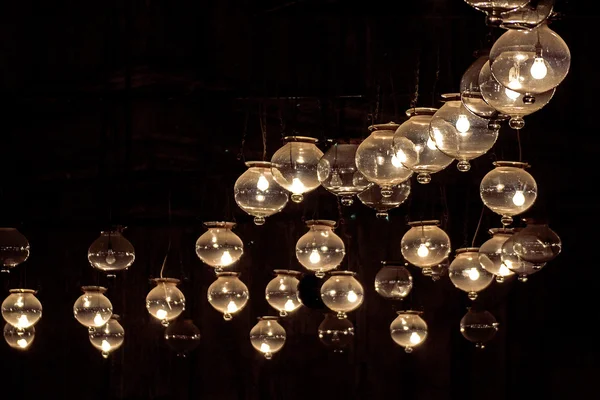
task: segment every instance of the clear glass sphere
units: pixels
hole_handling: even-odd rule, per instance
[[[217,274],[217,278],[209,287],[207,291],[208,300],[213,308],[223,314],[223,318],[227,321],[231,320],[235,314],[242,310],[246,305],[249,299],[249,292],[248,288],[239,278],[240,274],[237,272],[222,272]]]
[[[460,331],[464,338],[475,344],[477,348],[484,348],[486,343],[492,339],[496,335],[499,325],[494,316],[490,312],[483,310],[476,310],[470,307],[468,311],[463,317],[460,322]]]
[[[334,352],[343,352],[346,347],[354,340],[354,327],[351,321],[347,318],[341,319],[334,313],[327,313],[318,328],[318,335],[321,342],[326,346],[333,349]]]
[[[390,196],[386,197],[382,196],[381,191],[379,186],[373,185],[357,195],[358,199],[366,206],[376,210],[376,216],[379,218],[388,218],[388,211],[399,206],[406,201],[411,191],[411,186],[410,179],[391,188],[392,192]]]
[[[400,125],[391,123],[370,126],[369,129],[373,132],[359,146],[356,153],[356,164],[360,172],[370,181],[375,183],[381,187],[381,193],[383,197],[390,197],[393,192],[392,187],[405,181],[411,177],[412,171],[405,167],[395,153],[393,148],[395,132]]]
[[[555,0],[539,0],[535,2],[530,1],[528,5],[519,9],[505,12],[501,15],[500,27],[507,29],[525,29],[529,30],[535,28],[546,21],[552,14],[554,7]]]
[[[110,273],[117,271],[125,270],[131,266],[135,259],[135,253],[133,245],[125,238],[124,238],[120,230],[102,231],[101,236],[92,243],[88,250],[88,259],[92,267]]]
[[[420,316],[421,313],[416,311],[399,311],[397,317],[392,322],[390,326],[390,334],[395,343],[403,347],[407,353],[411,353],[414,348],[422,344],[426,339],[428,332],[428,327],[426,323]]]
[[[146,307],[148,311],[152,316],[161,321],[164,326],[168,326],[170,321],[178,317],[185,309],[185,296],[177,286],[181,282],[177,279],[173,278],[157,278],[153,280],[156,285],[148,294],[146,298]]]
[[[529,276],[541,270],[545,263],[540,263],[536,264],[522,260],[515,251],[515,243],[514,238],[516,234],[506,240],[502,247],[501,259],[505,266],[516,274],[518,275],[519,281],[526,282]]]
[[[243,253],[243,241],[231,230],[235,227],[235,223],[229,222],[205,222],[204,224],[208,231],[201,235],[196,242],[196,254],[204,263],[215,269],[216,272],[220,272],[225,268],[230,266],[239,260]]]
[[[113,314],[107,323],[100,327],[92,328],[89,333],[89,338],[91,343],[96,349],[100,350],[103,357],[107,359],[110,353],[121,347],[124,341],[125,331],[121,324],[119,322],[119,315]]]
[[[376,292],[383,297],[392,300],[403,300],[410,292],[413,285],[413,279],[408,269],[402,265],[384,262],[382,267],[376,275],[374,284]]]
[[[274,270],[276,277],[267,284],[265,291],[265,297],[270,306],[279,311],[281,317],[284,317],[298,309],[302,304],[299,295],[298,285],[301,274],[300,272],[289,270]]]
[[[507,268],[502,261],[501,257],[503,244],[513,235],[514,231],[513,229],[501,228],[493,228],[488,231],[493,237],[479,247],[479,261],[482,267],[483,268],[496,276],[496,281],[500,283],[504,282],[506,278],[514,276],[514,272]]]
[[[276,183],[271,172],[272,163],[268,162],[253,161],[244,163],[248,168],[236,181],[234,185],[234,197],[236,202],[241,209],[248,214],[254,217],[254,221],[256,225],[263,225],[265,222],[265,218],[281,211],[286,205],[288,201],[288,195],[286,190]]]
[[[24,235],[14,228],[0,228],[0,259],[1,267],[3,272],[8,272],[10,268],[13,268],[27,260],[30,253],[30,246],[28,241]]]
[[[517,29],[509,29],[495,42],[490,51],[490,67],[494,78],[504,86],[516,92],[527,94],[540,94],[556,88],[564,79],[569,71],[571,59],[569,48],[562,38],[548,27],[547,23],[543,23],[531,30]]]
[[[102,326],[109,320],[113,313],[113,307],[109,299],[103,294],[106,292],[106,288],[98,286],[84,286],[80,289],[84,292],[75,302],[73,308],[74,317],[81,324],[91,329]]]
[[[277,317],[267,316],[263,317],[258,317],[258,323],[250,330],[250,340],[253,347],[258,351],[264,354],[266,359],[271,359],[273,354],[281,350],[285,344],[286,338],[286,333],[284,328],[279,323]]]
[[[461,100],[465,108],[477,116],[488,119],[494,119],[499,117],[499,111],[484,100],[480,86],[480,74],[482,69],[486,63],[489,67],[489,51],[482,51],[476,60],[465,72],[462,77],[460,84],[460,90]]]
[[[310,220],[305,222],[309,228],[309,231],[299,239],[296,245],[296,256],[300,264],[309,270],[315,272],[316,276],[322,278],[325,272],[330,271],[338,267],[344,258],[345,252],[345,247],[341,238],[334,233],[335,222],[327,220]]]
[[[10,347],[15,349],[24,351],[28,349],[31,345],[34,340],[35,336],[35,329],[33,325],[27,328],[17,328],[12,325],[7,323],[4,327],[4,336],[5,340]]]
[[[19,329],[29,328],[37,323],[42,316],[42,305],[35,295],[36,291],[29,289],[11,289],[8,297],[3,302],[1,308],[1,312],[4,319],[7,323]]]
[[[500,13],[515,10],[525,6],[531,1],[529,0],[465,0],[465,2],[477,10],[482,11],[488,13]]]
[[[490,210],[502,216],[502,223],[505,225],[510,225],[513,216],[521,214],[530,208],[534,203],[537,197],[537,185],[533,177],[525,170],[529,165],[521,162],[498,161],[493,163],[496,168],[486,174],[482,180],[480,186],[480,195],[483,202]]]
[[[525,220],[527,226],[516,233],[513,239],[514,245],[513,250],[522,260],[533,263],[535,265],[540,265],[550,261],[557,257],[560,253],[562,248],[562,243],[559,237],[554,231],[549,228],[548,224],[536,221],[527,217]]]
[[[174,321],[166,328],[164,336],[166,343],[179,357],[184,357],[198,347],[201,338],[200,331],[191,319],[178,319]]]
[[[325,305],[332,311],[337,312],[338,318],[346,318],[346,313],[356,310],[362,303],[364,299],[364,290],[360,282],[355,278],[356,274],[350,271],[335,271],[331,273],[331,277],[325,281],[321,287],[321,297]]]
[[[438,227],[440,221],[434,220],[428,221],[419,221],[409,222],[410,229],[404,235],[401,240],[401,251],[403,256],[409,263],[422,268],[427,267],[431,267],[440,263],[447,258],[451,250],[450,238],[442,229]]]
[[[463,248],[456,251],[456,256],[450,265],[449,270],[449,277],[454,286],[463,291],[467,292],[470,300],[476,300],[477,293],[487,288],[494,281],[494,275],[483,268],[479,261],[479,248]]]
[[[292,136],[283,138],[286,144],[275,152],[271,159],[272,165],[272,173],[275,180],[280,186],[292,193],[291,199],[295,202],[301,202],[303,198],[303,194],[311,191],[319,187],[320,183],[317,174],[317,165],[324,153],[314,145],[318,140],[310,137]]]

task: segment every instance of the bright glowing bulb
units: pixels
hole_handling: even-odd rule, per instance
[[[230,301],[227,306],[227,312],[230,313],[234,313],[238,311],[238,308],[236,304],[232,301]]]
[[[233,260],[228,250],[225,250],[222,255],[220,261],[221,261],[221,265],[224,266],[230,265],[233,261]]]
[[[406,155],[400,150],[398,153],[393,155],[391,159],[391,162],[394,167],[398,168],[402,167],[402,161],[400,160],[404,159],[406,162]]]
[[[23,299],[20,295],[15,303],[15,306],[18,307],[22,307],[24,306]]]
[[[156,317],[161,320],[166,318],[167,316],[167,311],[163,309],[159,309],[156,313]]]
[[[475,268],[473,268],[471,269],[466,271],[470,280],[475,281],[479,279],[480,275],[479,271]]]
[[[262,191],[264,191],[268,189],[269,187],[269,183],[265,176],[261,174],[257,182],[257,188]]]
[[[261,352],[265,353],[269,353],[271,349],[269,345],[266,343],[261,343],[260,350]]]
[[[500,183],[498,183],[496,187],[497,191],[500,192],[504,190],[505,186],[504,184]]]
[[[84,300],[84,307],[90,307],[91,305],[91,303],[87,297]]]
[[[430,138],[429,137],[426,144],[428,148],[432,150],[436,150],[437,148],[435,142]]]
[[[499,272],[500,276],[507,276],[511,274],[511,272],[507,267],[506,265],[502,264],[499,269]]]
[[[217,243],[217,238],[216,236],[212,236],[211,241],[213,243]]]
[[[466,115],[462,114],[460,114],[456,122],[455,126],[458,131],[462,136],[466,136],[466,135],[470,128],[470,123]]]
[[[280,283],[279,290],[281,291],[285,291],[286,289],[286,285],[282,283],[281,285]]]
[[[265,200],[265,196],[261,194],[257,194],[256,196],[256,200],[259,202],[263,202]]]
[[[438,147],[443,145],[443,136],[441,132],[438,128],[433,128],[433,134],[435,143]]]
[[[28,316],[23,314],[19,316],[17,320],[17,328],[26,328],[30,326],[31,325],[27,317]]]
[[[294,302],[290,299],[288,299],[284,305],[284,310],[287,311],[293,311],[295,308]]]
[[[347,298],[349,302],[353,303],[357,301],[358,299],[358,297],[356,293],[352,290],[350,290],[347,295]]]
[[[103,339],[101,345],[101,350],[105,352],[109,352],[111,350],[112,346],[110,344],[107,340]]]
[[[312,250],[312,251],[309,257],[309,261],[313,264],[316,264],[320,262],[321,258],[321,257],[317,250]]]
[[[548,70],[545,61],[542,57],[536,57],[533,64],[532,65],[530,70],[531,76],[535,79],[539,80],[544,79],[547,75]]]
[[[525,199],[523,191],[517,190],[514,195],[512,199],[513,203],[517,206],[521,206],[525,203]]]
[[[502,266],[505,267],[510,270],[511,269],[513,268],[513,264],[511,260],[507,260],[503,262]]]
[[[95,316],[93,321],[96,326],[100,326],[104,324],[105,322],[102,317],[100,313],[97,313]]]
[[[429,254],[429,250],[425,244],[423,243],[421,243],[417,251],[417,254],[418,256],[423,258],[428,256]]]
[[[514,100],[518,99],[521,95],[521,94],[512,90],[508,88],[505,88],[505,95],[512,100]]]
[[[520,75],[520,66],[519,64],[515,64],[509,71],[509,86],[514,89],[519,89],[522,87],[521,80],[522,79]]]
[[[410,336],[409,340],[411,344],[417,344],[421,342],[421,338],[419,334],[416,332],[412,332]]]
[[[27,341],[24,339],[19,339],[17,342],[18,346],[21,348],[26,348],[28,345]]]
[[[105,259],[106,263],[110,265],[114,264],[116,262],[116,258],[112,249],[109,249],[107,253],[107,255]]]
[[[305,192],[306,188],[299,178],[293,178],[292,183],[290,190],[292,193],[297,194],[301,194]]]

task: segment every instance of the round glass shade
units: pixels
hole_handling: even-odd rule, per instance
[[[109,320],[113,313],[113,307],[109,299],[103,294],[106,292],[106,288],[98,286],[84,286],[81,288],[84,293],[75,302],[73,308],[74,318],[80,323],[90,329],[102,326]]]
[[[42,305],[35,295],[36,291],[29,289],[11,289],[8,297],[3,302],[1,306],[1,312],[4,319],[7,323],[18,329],[24,329],[33,326],[39,321],[42,316]]]
[[[493,107],[484,100],[480,86],[480,73],[484,65],[488,64],[489,56],[489,50],[482,53],[465,72],[462,77],[460,84],[460,90],[461,100],[465,108],[477,116],[489,119],[496,119],[499,115],[499,110]]]
[[[519,9],[505,12],[501,16],[500,28],[508,29],[525,29],[529,30],[535,28],[546,21],[551,15],[553,11],[555,0],[539,0],[535,2],[530,1],[528,5]]]
[[[5,340],[10,347],[19,350],[24,351],[28,349],[31,345],[34,340],[35,336],[35,329],[33,325],[27,328],[17,328],[12,325],[7,323],[4,327],[4,336]]]
[[[152,316],[161,321],[163,326],[168,326],[170,321],[178,317],[185,309],[185,295],[178,289],[179,280],[172,278],[158,278],[153,280],[156,285],[148,294],[146,298],[146,307],[148,311]]]
[[[534,264],[535,265],[540,265],[550,261],[557,257],[560,253],[562,248],[562,243],[559,237],[554,231],[549,228],[548,224],[536,221],[532,219],[524,219],[527,226],[514,235],[513,242],[514,242],[513,251],[523,260]]]
[[[456,256],[450,265],[449,270],[449,277],[454,286],[463,291],[467,292],[470,300],[476,300],[477,293],[488,287],[494,281],[494,275],[483,268],[479,261],[479,248],[463,248],[456,251]]]
[[[403,300],[410,292],[413,285],[413,279],[408,269],[401,265],[390,263],[384,263],[384,265],[376,275],[374,284],[376,292],[383,297],[392,300]]]
[[[354,340],[354,327],[351,321],[347,318],[341,319],[334,313],[327,313],[318,328],[318,335],[321,342],[326,346],[333,349],[334,352],[340,353]]]
[[[475,344],[477,348],[484,348],[486,343],[492,339],[497,333],[499,324],[497,322],[495,318],[490,312],[483,310],[474,310],[473,308],[469,308],[468,312],[463,317],[460,322],[460,331],[464,338]]]
[[[131,266],[135,259],[135,253],[133,245],[124,237],[119,230],[113,230],[109,231],[103,231],[98,239],[95,240],[88,249],[88,259],[92,267],[112,274],[117,271],[125,270]]]
[[[174,351],[180,357],[184,357],[198,347],[201,338],[200,331],[191,319],[178,319],[174,321],[166,328],[164,336],[166,343],[170,349]]]
[[[465,2],[477,10],[482,11],[487,13],[491,13],[495,14],[518,9],[527,5],[531,0],[465,0]]]
[[[362,304],[364,297],[364,290],[361,284],[355,277],[356,273],[349,271],[333,271],[329,279],[324,282],[321,288],[321,297],[325,305],[333,311],[337,312],[338,318],[346,318],[346,313],[356,310]]]
[[[227,321],[231,320],[235,314],[242,310],[246,305],[249,299],[249,292],[248,288],[239,278],[240,273],[234,272],[222,272],[217,274],[217,278],[209,287],[207,291],[208,301],[214,309],[223,314],[223,318]]]
[[[451,250],[450,239],[442,229],[438,227],[440,221],[434,220],[429,221],[415,221],[409,223],[410,228],[404,235],[401,241],[401,252],[406,261],[414,265],[422,268],[427,267],[431,267],[440,263],[447,258]]]
[[[10,268],[13,268],[27,260],[30,253],[30,246],[28,241],[25,236],[20,233],[16,228],[0,228],[0,261],[3,272],[8,272]]]
[[[258,351],[264,354],[266,359],[271,359],[273,354],[281,350],[285,344],[286,338],[286,333],[284,328],[279,323],[277,317],[266,316],[268,317],[260,317],[258,323],[250,330],[250,340],[253,347]]]
[[[338,267],[344,258],[345,252],[345,247],[341,238],[334,233],[335,222],[326,220],[310,220],[305,222],[309,228],[309,231],[299,239],[296,245],[296,256],[301,265],[307,269],[314,272],[316,276],[320,278],[324,277],[325,272],[330,271]]]
[[[403,347],[407,353],[411,353],[414,348],[422,344],[426,339],[428,332],[428,328],[426,322],[421,317],[419,312],[413,311],[399,311],[398,315],[390,325],[390,334],[395,343]]]
[[[502,247],[506,240],[512,236],[514,232],[513,229],[499,228],[494,228],[489,230],[489,232],[493,237],[479,247],[479,261],[482,267],[483,268],[496,276],[496,281],[500,283],[504,282],[506,278],[514,276],[514,272],[507,268],[502,261],[501,257],[502,253]]]
[[[118,320],[118,315],[113,314],[107,323],[100,327],[92,328],[89,333],[89,338],[91,343],[96,349],[100,350],[103,357],[108,358],[109,354],[123,345],[125,333],[124,329]]]
[[[208,231],[201,235],[196,242],[196,254],[204,263],[215,269],[216,272],[220,272],[225,268],[230,266],[239,260],[243,253],[243,241],[231,230],[235,227],[235,223],[229,222],[206,222],[204,224]]]
[[[301,202],[303,198],[303,194],[311,191],[317,188],[320,184],[317,174],[317,165],[324,153],[314,145],[318,140],[310,137],[292,136],[283,138],[286,144],[275,152],[271,159],[273,177],[280,186],[292,193],[291,199],[295,202]]]
[[[376,210],[376,216],[379,218],[388,218],[388,211],[399,206],[406,201],[411,191],[411,186],[410,179],[391,188],[392,192],[389,197],[383,197],[379,186],[373,185],[357,195],[358,199],[366,206]]]
[[[545,263],[536,264],[522,260],[515,251],[515,243],[514,239],[515,235],[506,240],[502,247],[501,259],[505,266],[518,275],[518,280],[521,282],[526,282],[529,276],[541,270]]]
[[[296,271],[286,270],[275,270],[276,277],[267,284],[265,291],[265,297],[270,306],[279,311],[280,317],[284,317],[298,309],[302,304],[299,295],[298,285],[300,273]]]

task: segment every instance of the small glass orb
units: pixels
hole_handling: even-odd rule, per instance
[[[445,103],[434,115],[431,120],[429,134],[438,149],[445,154],[458,160],[457,168],[462,172],[470,170],[469,161],[484,154],[492,148],[498,138],[498,130],[492,129],[489,120],[476,116],[464,107],[460,98],[460,94],[442,94]]]
[[[514,243],[514,251],[522,260],[533,263],[535,265],[540,265],[550,261],[557,257],[560,253],[562,248],[562,243],[559,237],[546,223],[529,218],[525,218],[526,227],[518,232],[513,239]]]
[[[84,293],[75,302],[73,308],[74,318],[80,323],[90,329],[102,326],[109,320],[113,312],[113,307],[109,299],[104,294],[107,289],[99,286],[84,286],[80,288]]]
[[[398,311],[398,315],[390,325],[390,333],[394,342],[403,347],[407,353],[411,353],[414,348],[422,344],[426,339],[428,332],[428,327],[425,321],[420,317],[421,313],[416,311]]]
[[[405,233],[401,240],[401,252],[406,261],[418,267],[431,267],[440,263],[447,258],[451,250],[450,238],[442,229],[438,227],[440,221],[436,220],[420,221],[409,222],[410,229]]]
[[[1,308],[1,312],[4,319],[7,323],[19,329],[28,328],[35,325],[39,321],[42,316],[42,305],[35,295],[37,291],[29,289],[10,289],[10,294],[3,302]]]
[[[297,310],[302,304],[299,295],[298,287],[299,283],[300,272],[289,270],[274,270],[276,277],[267,284],[265,291],[265,297],[270,306],[279,311],[280,317],[285,317],[289,314]]]
[[[354,327],[351,321],[347,318],[341,319],[334,313],[327,313],[318,328],[318,335],[321,342],[327,347],[333,349],[334,352],[338,353],[342,353],[347,346],[354,340]]]
[[[286,205],[288,201],[288,195],[286,190],[276,183],[271,172],[272,163],[261,161],[252,161],[244,163],[248,168],[236,181],[234,185],[234,197],[236,202],[241,209],[248,214],[254,217],[254,221],[256,225],[263,225],[265,222],[265,218],[281,211]]]
[[[258,351],[264,354],[265,359],[271,359],[273,354],[281,350],[285,344],[286,338],[286,331],[279,323],[277,317],[270,316],[258,317],[258,323],[250,330],[250,340],[253,347]]]
[[[477,53],[478,57],[465,72],[462,77],[460,85],[460,90],[461,100],[465,108],[477,116],[488,119],[496,119],[500,116],[499,111],[487,103],[483,97],[480,86],[480,73],[484,65],[488,64],[489,56],[489,51],[481,51]]]
[[[492,163],[496,168],[487,173],[482,180],[480,186],[480,195],[483,202],[490,210],[502,216],[501,222],[506,226],[512,224],[512,217],[520,214],[528,210],[534,203],[537,197],[537,185],[534,179],[525,169],[530,164],[520,162],[500,161]]]
[[[456,256],[450,265],[449,270],[449,276],[451,281],[455,287],[468,293],[469,299],[474,300],[477,298],[477,293],[487,288],[494,281],[494,275],[483,268],[479,261],[479,248],[461,248],[456,251]]]
[[[157,285],[148,294],[146,298],[146,308],[151,315],[160,321],[163,326],[168,326],[170,321],[178,317],[185,309],[185,296],[177,286],[180,282],[180,279],[170,278],[157,278],[152,280]]]
[[[509,228],[493,228],[488,231],[492,238],[485,242],[479,249],[479,261],[482,267],[483,268],[496,276],[496,282],[503,283],[505,279],[514,276],[514,272],[507,268],[502,261],[501,257],[503,244],[513,235],[514,230]]]
[[[379,186],[375,185],[371,186],[357,195],[358,199],[366,206],[376,210],[376,214],[377,218],[386,219],[388,215],[389,210],[398,207],[403,203],[404,203],[410,194],[411,190],[411,185],[410,180],[408,180],[392,187],[392,194],[388,197],[383,197]]]
[[[205,222],[204,225],[208,230],[197,239],[196,246],[196,254],[204,263],[215,269],[215,272],[221,272],[223,269],[232,265],[240,259],[243,253],[243,241],[231,230],[235,227],[235,223],[229,222]]]
[[[100,327],[92,328],[89,333],[89,337],[90,341],[95,348],[101,351],[102,356],[107,359],[110,353],[121,347],[124,341],[125,332],[123,327],[119,322],[119,315],[113,314],[107,323]]]
[[[314,272],[316,276],[320,278],[324,277],[326,271],[330,271],[338,267],[344,258],[345,252],[345,247],[341,238],[333,232],[336,222],[327,220],[310,220],[305,223],[309,227],[309,231],[299,239],[296,245],[296,256],[301,265],[307,269]]]
[[[19,350],[24,351],[29,349],[34,340],[35,336],[35,329],[33,325],[27,328],[17,328],[12,325],[7,323],[4,327],[4,336],[5,340],[10,347]]]
[[[102,231],[101,236],[92,243],[88,250],[88,259],[92,267],[101,270],[110,274],[109,276],[114,276],[114,272],[128,269],[133,263],[135,259],[135,253],[133,245],[123,236],[120,229],[115,230]]]
[[[516,233],[503,243],[501,257],[502,261],[506,267],[518,275],[518,280],[521,282],[526,282],[529,276],[541,270],[545,263],[536,264],[522,260],[515,251],[515,239]]]
[[[324,282],[321,288],[321,297],[325,305],[334,312],[337,312],[338,318],[347,318],[346,313],[356,310],[362,303],[364,299],[364,290],[359,281],[355,278],[356,273],[349,271],[333,271],[329,279]]]
[[[410,292],[413,285],[413,279],[408,269],[402,265],[386,262],[382,262],[383,266],[376,275],[374,283],[376,292],[384,298],[394,300],[403,300]]]
[[[464,338],[475,344],[476,347],[482,349],[485,347],[485,343],[489,342],[497,333],[499,325],[494,316],[490,312],[483,310],[476,310],[470,307],[467,312],[460,321],[460,331]]]
[[[569,48],[562,38],[548,27],[546,22],[531,30],[509,29],[495,42],[490,51],[490,67],[494,78],[504,86],[516,92],[526,94],[540,94],[556,88],[564,79],[569,71],[571,59]]]
[[[393,149],[394,137],[396,131],[399,125],[392,122],[385,124],[373,125],[368,128],[372,133],[359,146],[356,153],[356,164],[359,170],[369,181],[373,182],[381,187],[381,193],[383,197],[390,197],[393,193],[393,187],[405,181],[411,177],[412,171],[405,167],[402,163],[402,159],[398,158]]]
[[[324,153],[315,145],[317,139],[309,137],[295,136],[284,137],[285,145],[276,151],[272,157],[271,161],[273,178],[280,186],[292,193],[291,200],[299,204],[303,199],[303,194],[311,191],[319,187],[320,183],[317,174],[317,165]]]
[[[10,269],[15,267],[24,262],[28,259],[30,252],[30,246],[28,241],[24,235],[14,228],[0,228],[0,260],[2,272],[9,272]]]
[[[234,314],[236,314],[245,307],[249,299],[249,291],[247,286],[239,279],[240,273],[236,272],[222,272],[217,274],[217,278],[209,287],[207,291],[208,300],[213,308],[223,314],[224,320],[228,321],[232,319]]]
[[[353,196],[363,191],[367,188],[372,185],[361,172],[359,172],[356,166],[356,152],[358,148],[358,144],[347,143],[336,143],[328,150],[320,160],[317,168],[318,178],[324,188],[335,195],[340,197],[342,205],[348,206],[353,204]]]
[[[174,351],[178,357],[186,357],[191,352],[198,347],[201,338],[200,331],[191,319],[178,319],[174,321],[166,328],[164,336],[166,343],[170,349]]]

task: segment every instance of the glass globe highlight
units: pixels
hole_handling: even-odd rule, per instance
[[[14,228],[6,227],[4,228],[0,228],[0,265],[3,272],[9,272],[10,269],[15,267],[24,262],[28,259],[30,252],[30,246],[28,241],[25,236],[16,229]]]
[[[425,321],[420,317],[421,313],[416,311],[408,310],[410,311],[398,311],[398,315],[390,325],[390,334],[395,343],[403,347],[406,353],[411,353],[415,347],[419,346],[426,340],[428,332],[428,327]]]
[[[299,295],[298,286],[301,273],[296,271],[288,270],[274,270],[276,277],[267,284],[265,291],[265,297],[270,306],[279,311],[280,317],[285,317],[289,314],[297,310],[302,304]]]
[[[9,323],[5,324],[3,332],[6,343],[12,348],[22,351],[28,350],[35,338],[35,329],[33,325],[27,328],[17,328]]]
[[[102,231],[100,237],[92,243],[88,250],[88,260],[93,267],[102,271],[107,272],[110,276],[114,276],[115,271],[127,270],[133,263],[135,259],[135,253],[133,245],[124,237],[119,229],[116,230]]]
[[[229,267],[239,260],[243,253],[243,242],[232,230],[236,224],[231,222],[205,222],[204,226],[209,230],[199,237],[196,243],[196,254],[204,263],[215,269],[215,272],[222,272],[223,268]]]
[[[362,303],[364,299],[364,290],[359,281],[355,278],[356,274],[350,271],[333,271],[329,279],[324,282],[321,288],[321,297],[325,305],[331,310],[337,313],[338,318],[346,318],[348,313],[357,309]]]
[[[470,300],[475,300],[477,297],[477,293],[487,288],[494,281],[494,275],[483,268],[479,261],[479,248],[461,248],[456,251],[456,256],[450,265],[449,270],[449,277],[454,286],[463,291],[467,292]]]
[[[406,232],[401,241],[401,251],[403,256],[409,263],[421,268],[430,267],[439,264],[448,257],[451,250],[450,239],[446,233],[438,226],[440,222],[437,220],[429,220],[427,221],[417,221],[409,222],[410,229]]]
[[[403,300],[410,292],[413,285],[413,279],[409,271],[403,265],[387,262],[382,262],[383,266],[376,275],[374,283],[376,292],[384,298],[392,300]]]
[[[247,287],[239,278],[239,272],[222,272],[217,274],[217,278],[209,287],[207,291],[208,301],[214,309],[223,314],[224,320],[228,321],[232,319],[234,315],[243,309],[246,305],[249,299],[249,291]]]
[[[486,241],[479,249],[479,261],[482,267],[487,271],[495,275],[496,282],[503,283],[506,278],[514,277],[514,272],[509,269],[502,261],[501,257],[503,244],[513,235],[514,230],[509,228],[493,228],[488,231],[492,238]]]
[[[336,224],[334,221],[326,220],[310,220],[305,223],[309,227],[309,231],[299,239],[296,245],[296,256],[301,265],[310,271],[315,272],[315,275],[320,278],[324,277],[326,271],[330,271],[338,267],[344,258],[345,252],[345,247],[343,242],[339,236],[334,233],[333,229]]]
[[[410,180],[408,180],[392,187],[392,194],[388,197],[383,197],[379,186],[373,185],[357,195],[358,199],[365,205],[370,208],[376,210],[376,217],[382,219],[388,218],[390,210],[398,207],[406,201],[411,191],[411,185]]]
[[[104,294],[107,289],[99,286],[84,286],[80,289],[85,293],[75,301],[73,309],[74,316],[77,321],[90,330],[104,325],[109,320],[113,313],[113,307],[109,299]]]
[[[460,331],[464,338],[473,343],[474,343],[477,348],[482,349],[484,348],[486,343],[493,339],[497,332],[499,325],[494,316],[488,311],[469,308],[467,313],[463,317],[460,322]]]
[[[185,309],[185,296],[177,286],[180,282],[180,279],[170,278],[157,278],[152,280],[157,285],[148,294],[146,298],[146,307],[150,315],[159,320],[164,327],[168,326],[170,322],[179,316]]]
[[[8,297],[3,302],[1,306],[1,312],[4,319],[7,323],[18,329],[25,329],[33,326],[42,318],[42,305],[35,295],[36,291],[29,289],[11,289]]]
[[[278,317],[268,316],[258,318],[258,323],[254,326],[250,332],[250,340],[253,347],[258,351],[264,354],[265,359],[271,359],[273,354],[281,350],[285,344],[286,338],[286,333],[284,328],[278,323]]]
[[[92,328],[89,334],[89,339],[92,345],[101,352],[103,358],[107,358],[112,352],[121,347],[124,341],[125,332],[123,327],[119,322],[119,315],[113,314],[107,323],[100,327]]]

